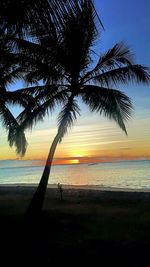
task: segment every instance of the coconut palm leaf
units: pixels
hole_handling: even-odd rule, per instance
[[[58,124],[59,142],[63,141],[61,140],[68,131],[68,129],[72,127],[74,122],[77,118],[77,115],[80,115],[80,110],[78,105],[74,98],[74,95],[71,95],[68,99],[66,103],[61,111],[58,116]]]
[[[37,0],[33,1],[27,0],[20,1],[16,0],[4,0],[6,1],[1,1],[0,23],[3,27],[9,31],[17,33],[25,35],[27,32],[32,31],[30,30],[40,23],[44,22],[42,23],[46,24],[47,18],[49,19],[49,22],[55,21],[55,23],[61,22],[60,16],[65,9],[64,8],[65,1],[49,0],[51,1],[45,0]],[[51,12],[55,4],[55,11]],[[59,6],[58,7],[57,2],[60,2]]]
[[[134,82],[138,84],[138,83],[149,84],[150,81],[149,68],[146,67],[141,65],[136,64],[134,65],[130,65],[123,67],[118,68],[107,71],[103,73],[103,72],[97,75],[96,75],[89,79],[99,83],[102,86],[116,86],[121,83],[123,84],[127,84],[130,82]]]
[[[13,115],[12,114],[6,106],[1,104],[0,107],[0,116],[2,123],[2,124],[7,131],[8,133],[8,141],[10,146],[11,146],[15,145],[16,149],[16,153],[21,155],[22,156],[25,154],[27,146],[27,142],[25,136],[25,135],[21,127],[17,122]]]
[[[49,115],[49,112],[53,112],[57,104],[62,105],[66,100],[68,96],[68,90],[56,90],[55,86],[53,89],[51,86],[51,91],[47,93],[44,92],[43,91],[40,99],[41,101],[41,97],[43,103],[37,106],[36,108],[32,109],[30,105],[30,104],[21,112],[17,118],[17,120],[19,124],[24,130],[28,128],[30,128],[32,129],[35,124],[39,121],[43,121],[45,116],[45,115]],[[37,98],[39,101],[39,94],[38,93]],[[44,102],[43,100],[44,98]]]
[[[129,65],[133,63],[133,55],[130,50],[128,46],[127,46],[122,42],[115,44],[113,47],[106,52],[101,55],[100,56],[98,61],[95,67],[91,71],[87,72],[85,76],[84,75],[84,80],[88,77],[99,74],[99,72],[106,71],[116,67],[120,67],[123,65]]]
[[[11,40],[15,46],[15,52],[20,54],[18,56],[21,66],[23,67],[26,75],[24,75],[24,79],[27,84],[33,84],[41,80],[45,83],[49,83],[48,84],[52,83],[57,82],[65,78],[66,79],[64,70],[60,64],[59,61],[62,56],[62,54],[58,60],[58,53],[59,49],[56,49],[57,44],[57,40],[55,38],[55,42],[51,42],[51,40],[48,40],[44,38],[44,42],[40,43],[34,43],[30,41],[17,39],[18,38],[12,38],[12,40]],[[38,41],[41,42],[41,40]]]
[[[23,71],[21,67],[13,66],[15,67],[10,66],[6,66],[2,69],[1,67],[0,70],[0,75],[1,75],[0,79],[4,80],[3,81],[3,85],[6,87],[9,87],[7,86],[14,84],[12,83],[16,83],[17,80],[21,79],[23,75]]]
[[[71,76],[76,75],[78,75],[80,71],[85,69],[90,61],[91,61],[89,48],[96,38],[97,34],[97,29],[95,23],[94,16],[94,12],[92,6],[91,1],[87,1],[87,3],[83,5],[81,11],[79,8],[79,11],[74,15],[67,16],[64,21],[64,27],[62,31],[61,33],[60,31],[60,40],[61,40],[60,44],[58,48],[57,61],[62,65],[66,72],[67,73]]]
[[[26,94],[22,91],[24,90],[17,90],[15,91],[6,91],[4,95],[3,93],[3,99],[7,104],[8,105],[12,104],[13,105],[19,105],[19,106],[24,108],[28,106],[30,103],[30,107],[34,108],[38,105],[39,101],[40,100],[35,99],[31,94],[29,95]]]
[[[89,106],[92,112],[95,111],[99,113],[100,115],[102,114],[106,117],[112,120],[112,119],[115,120],[122,130],[127,134],[125,123],[131,116],[132,108],[133,110],[132,104],[130,98],[120,91],[112,89],[104,88],[92,85],[85,85],[83,90],[82,91],[82,98],[85,103]]]
[[[4,127],[8,133],[8,141],[11,146],[15,145],[17,153],[23,156],[25,153],[27,146],[27,142],[23,130],[9,109],[9,105],[19,105],[21,108],[26,107],[30,102],[30,107],[36,107],[37,103],[30,93],[28,95],[22,90],[8,91],[8,86],[15,82],[16,80],[21,78],[23,74],[24,69],[19,65],[19,59],[17,55],[13,53],[11,47],[9,47],[8,42],[5,34],[2,39],[0,35],[0,118]]]
[[[67,16],[71,9],[74,15],[78,10],[80,8],[87,2],[91,2],[93,1],[81,0],[27,0],[1,0],[0,21],[1,31],[13,34],[16,34],[20,36],[26,36],[32,32],[33,34],[34,32],[38,33],[40,28],[44,27],[47,32],[55,27],[59,30],[63,25],[63,20],[64,16]],[[93,5],[93,9],[95,10],[95,15],[98,19],[97,13]],[[101,23],[100,18],[99,21]]]

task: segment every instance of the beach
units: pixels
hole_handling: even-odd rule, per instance
[[[112,204],[115,200],[118,204],[121,202],[125,202],[140,204],[138,203],[144,202],[145,205],[150,203],[150,189],[135,189],[117,188],[94,186],[80,186],[66,185],[62,185],[63,195],[63,200],[65,204],[74,203],[74,204],[79,203],[83,205],[90,202],[91,204],[104,202],[108,202],[112,201]],[[11,206],[12,208],[16,209],[16,206],[13,207],[12,204],[13,202],[17,204],[19,209],[22,214],[24,213],[38,185],[32,184],[28,184],[30,185],[24,184],[15,184],[13,185],[0,185],[0,193],[1,205]],[[57,185],[48,185],[44,205],[44,209],[48,211],[51,206],[51,202],[55,202],[55,204],[59,205],[60,196]],[[23,201],[22,205],[19,204]],[[3,208],[3,206],[0,207]]]
[[[110,190],[110,188],[84,187],[74,186],[76,187],[66,186],[63,187],[63,201],[60,200],[60,195],[56,185],[48,187],[44,204],[43,212],[39,218],[31,222],[25,222],[24,215],[33,194],[36,188],[35,185],[6,185],[0,187],[0,203],[1,243],[3,244],[2,257],[5,261],[5,266],[35,266],[39,264],[42,266],[47,266],[59,264],[65,264],[69,266],[77,265],[79,262],[88,266],[88,264],[95,266],[99,259],[106,264],[101,266],[108,266],[113,263],[118,266],[136,266],[147,266],[150,243],[150,192],[146,191],[138,190],[121,191],[116,189]],[[4,257],[5,253],[11,257]]]

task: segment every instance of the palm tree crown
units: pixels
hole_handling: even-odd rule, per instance
[[[116,89],[121,84],[127,84],[128,82],[143,83],[149,83],[150,79],[148,68],[135,63],[129,48],[122,43],[118,43],[105,53],[100,55],[95,66],[93,68],[93,52],[92,48],[98,37],[98,33],[95,14],[91,1],[87,1],[73,14],[72,12],[64,18],[62,30],[58,31],[53,31],[44,35],[42,30],[36,38],[36,42],[32,42],[25,40],[13,39],[16,48],[22,56],[22,61],[27,71],[25,78],[26,82],[33,84],[39,81],[43,80],[43,86],[36,85],[26,89],[26,94],[32,94],[41,102],[37,109],[32,110],[28,107],[18,116],[18,122],[22,124],[24,128],[30,127],[39,120],[43,120],[46,113],[54,110],[56,104],[60,104],[64,106],[58,117],[58,125],[61,130],[60,141],[80,112],[80,109],[77,102],[77,97],[79,97],[90,107],[91,111],[102,113],[107,117],[116,121],[123,131],[127,132],[125,126],[125,121],[131,117],[132,105],[130,99],[123,93]]]
[[[31,34],[35,37],[39,33],[43,33],[43,28],[45,29],[45,33],[49,31],[53,35],[62,28],[63,17],[67,15],[70,10],[74,15],[85,0],[67,1],[69,0],[24,0],[20,1],[16,0],[6,0],[1,2],[0,19],[0,113],[2,122],[8,133],[8,139],[10,146],[15,145],[17,153],[24,155],[26,150],[27,144],[25,136],[23,132],[23,127],[19,125],[16,119],[11,112],[9,108],[10,104],[16,105],[17,104],[25,108],[29,102],[31,107],[34,103],[34,110],[37,105],[31,96],[33,94],[26,94],[26,91],[20,90],[13,92],[8,91],[8,87],[18,79],[23,78],[26,66],[27,65],[20,65],[24,58],[23,54],[14,53],[12,41],[16,36],[20,42],[23,37],[31,40]],[[34,69],[33,61],[31,68]]]

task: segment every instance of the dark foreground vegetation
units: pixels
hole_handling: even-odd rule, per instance
[[[150,234],[150,193],[138,192],[115,192],[88,190],[65,189],[63,193],[64,200],[60,201],[59,194],[57,189],[48,189],[47,195],[43,212],[37,218],[25,220],[24,214],[35,189],[32,187],[0,187],[0,202],[1,246],[1,258],[2,266],[59,266],[64,264],[67,266],[87,266],[148,266],[149,262]]]

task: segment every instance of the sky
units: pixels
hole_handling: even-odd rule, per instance
[[[127,86],[120,85],[119,89],[127,94],[132,100],[134,107],[132,119],[126,124],[128,136],[116,125],[116,123],[89,111],[87,107],[80,102],[81,115],[75,123],[74,126],[64,138],[61,144],[58,145],[55,155],[54,164],[78,163],[125,160],[150,159],[150,87],[141,85],[130,84]],[[147,0],[128,0],[124,1],[116,0],[95,0],[96,9],[106,30],[101,31],[101,37],[96,51],[103,52],[110,48],[116,43],[122,41],[129,45],[135,56],[136,63],[142,64],[150,67],[150,31],[149,27],[150,23],[150,18],[149,14],[150,8],[150,2]],[[26,160],[45,160],[47,156],[50,146],[57,131],[57,117],[59,109],[57,109],[53,115],[45,118],[44,122],[38,124],[32,131],[27,131],[26,135],[28,142],[28,146],[26,154],[23,159]],[[7,134],[0,123],[0,160],[15,159],[21,159],[16,154],[14,148],[10,148],[7,142]],[[14,111],[16,115],[18,111],[17,107]],[[18,89],[20,84],[15,85]]]

